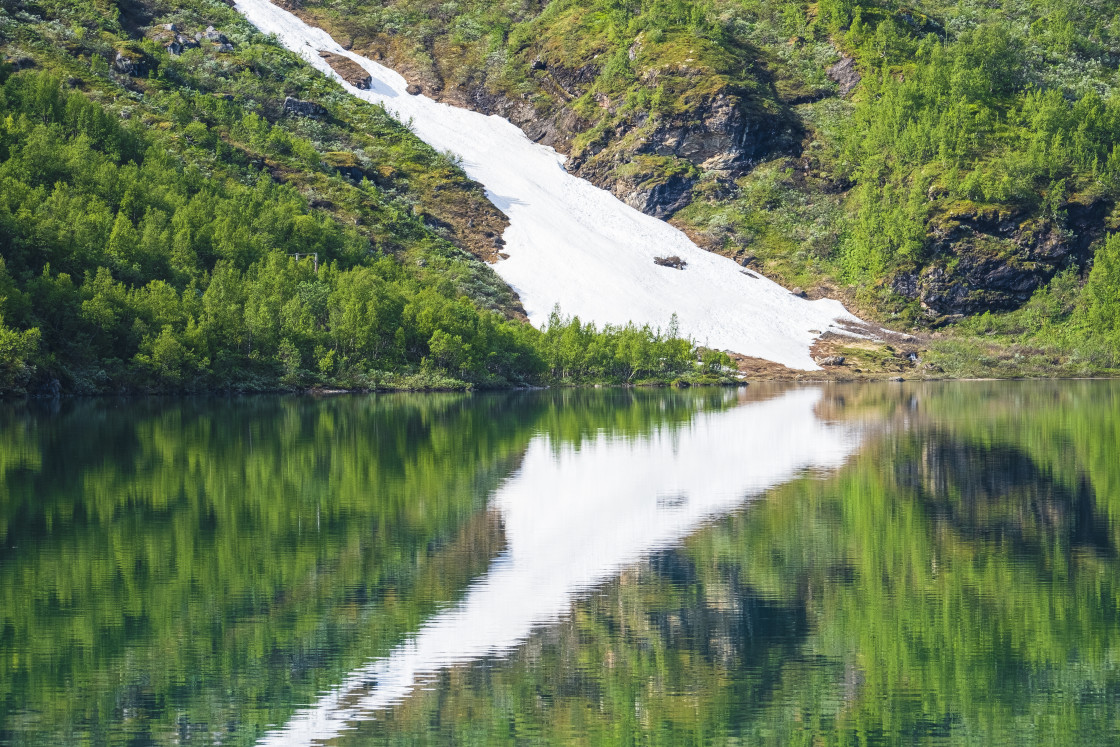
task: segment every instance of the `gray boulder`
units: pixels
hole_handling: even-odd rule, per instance
[[[826,71],[827,76],[838,84],[840,96],[845,97],[860,83],[861,79],[854,58],[842,55],[840,61],[829,67]]]

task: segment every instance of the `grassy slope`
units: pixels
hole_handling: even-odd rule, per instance
[[[557,143],[581,164],[601,159],[608,167],[604,181],[631,178],[649,185],[682,171],[697,179],[690,203],[673,220],[706,246],[759,266],[789,286],[844,296],[860,313],[917,333],[932,375],[1083,374],[1105,372],[1120,363],[1120,340],[1098,335],[1090,322],[1092,301],[1082,290],[1105,233],[1116,226],[1113,106],[1106,102],[1117,81],[1115,49],[1120,48],[1115,2],[1098,2],[1072,8],[1057,2],[1002,4],[924,2],[904,8],[871,2],[770,0],[583,2],[438,3],[428,0],[306,0],[288,3],[360,51],[380,56],[444,96],[472,105],[496,95],[566,125]],[[778,123],[778,144],[745,174],[704,172],[681,159],[634,155],[658,121],[687,117],[718,91],[737,91],[751,113]],[[964,295],[978,298],[963,321],[927,309],[898,293],[899,278],[914,277],[943,269]],[[961,259],[1037,270],[1039,290],[1029,302],[962,286]],[[845,100],[824,73],[843,54],[855,57],[864,82]],[[1008,216],[1016,226],[1013,237],[983,232],[948,244],[939,238],[990,215]],[[1065,257],[1038,260],[1036,248],[1050,240],[1063,245]]]

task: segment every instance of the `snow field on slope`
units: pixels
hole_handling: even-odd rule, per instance
[[[491,200],[511,221],[503,237],[508,258],[491,266],[519,296],[531,322],[540,327],[557,303],[565,314],[602,325],[633,323],[666,329],[672,314],[677,313],[681,332],[702,345],[777,362],[793,369],[817,370],[809,348],[824,330],[841,331],[838,322],[859,322],[837,300],[803,300],[761,275],[741,269],[734,261],[700,249],[674,226],[631,208],[610,193],[564,171],[562,154],[529,140],[521,130],[503,118],[481,114],[406,93],[407,81],[394,71],[342,48],[325,31],[311,26],[267,0],[236,0],[236,9],[265,34],[275,34],[286,47],[341,84],[352,95],[383,106],[432,147],[459,157],[466,174],[484,186]],[[321,50],[345,56],[362,66],[374,78],[371,90],[360,90],[343,81],[317,53]],[[654,258],[677,255],[688,263],[684,270],[654,265]]]

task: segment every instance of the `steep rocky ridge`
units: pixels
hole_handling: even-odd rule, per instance
[[[962,30],[958,10],[931,1],[901,9],[862,0],[850,5],[777,0],[748,7],[732,1],[644,0],[623,5],[597,0],[480,0],[467,6],[427,0],[386,0],[375,6],[353,0],[286,0],[286,5],[358,52],[394,67],[428,96],[514,121],[533,139],[568,154],[568,168],[647,214],[671,221],[700,244],[815,297],[838,297],[859,314],[901,328],[951,330],[983,312],[1017,313],[1061,278],[1063,298],[1050,304],[1065,325],[1107,232],[1116,228],[1117,167],[1108,156],[1110,119],[1097,117],[1080,145],[1063,147],[1086,114],[1102,108],[1089,98],[1073,108],[1087,79],[1104,91],[1117,64],[1088,45],[1076,54],[1102,64],[1080,78],[1024,42],[1014,23],[1036,20],[1040,11],[1018,9],[1012,22],[990,17],[991,39]],[[930,74],[939,56],[972,71],[973,79]],[[1047,106],[1028,98],[1049,88],[1064,100]]]

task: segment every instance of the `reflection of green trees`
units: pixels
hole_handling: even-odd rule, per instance
[[[489,561],[488,555],[429,574],[440,558],[428,548],[447,541],[482,505],[486,490],[514,464],[525,437],[505,427],[499,401],[487,407],[452,396],[418,400],[350,398],[319,402],[302,399],[113,406],[80,404],[53,418],[6,412],[3,434],[20,433],[32,454],[23,469],[7,469],[0,487],[5,525],[0,587],[4,649],[14,654],[0,691],[5,710],[33,702],[45,725],[70,722],[77,732],[92,732],[130,712],[141,729],[167,729],[180,708],[194,722],[254,730],[275,719],[276,706],[307,697],[357,658],[415,625],[437,600],[451,597]]]
[[[788,744],[1011,743],[1033,744],[1115,743],[1118,715],[1120,640],[1120,528],[1114,519],[1120,463],[1104,453],[1115,447],[1120,387],[1113,383],[971,384],[888,389],[836,388],[824,404],[828,416],[859,416],[876,409],[889,425],[847,466],[828,479],[807,478],[774,491],[746,510],[692,537],[681,549],[654,558],[575,606],[572,619],[536,636],[509,661],[445,673],[436,693],[418,693],[385,721],[370,722],[362,733],[392,742],[438,742],[452,736],[505,744],[542,735],[553,742],[699,744],[741,736],[746,743]]]
[[[498,396],[456,395],[198,400],[63,403],[55,413],[34,404],[0,409],[0,661],[0,740],[119,739],[123,730],[142,739],[212,741],[215,729],[234,741],[248,741],[369,657],[383,652],[482,573],[503,545],[500,523],[484,506],[491,491],[516,465],[532,434],[547,433],[555,443],[574,443],[597,431],[626,436],[689,421],[699,410],[724,407],[736,399],[728,391],[540,392]]]
[[[697,744],[735,737],[769,744],[957,742],[1106,742],[1117,730],[1119,471],[1108,447],[1118,442],[1120,385],[1065,383],[832,387],[818,410],[822,417],[883,423],[860,454],[834,476],[796,481],[628,572],[574,607],[572,618],[536,635],[507,662],[458,667],[359,734],[393,743],[462,741]],[[159,739],[248,741],[369,657],[382,654],[482,573],[503,544],[499,517],[485,509],[486,495],[514,468],[533,434],[570,446],[601,433],[630,438],[760,394],[748,392],[567,391],[494,396],[295,398],[66,403],[55,413],[29,404],[0,413],[0,741]]]

